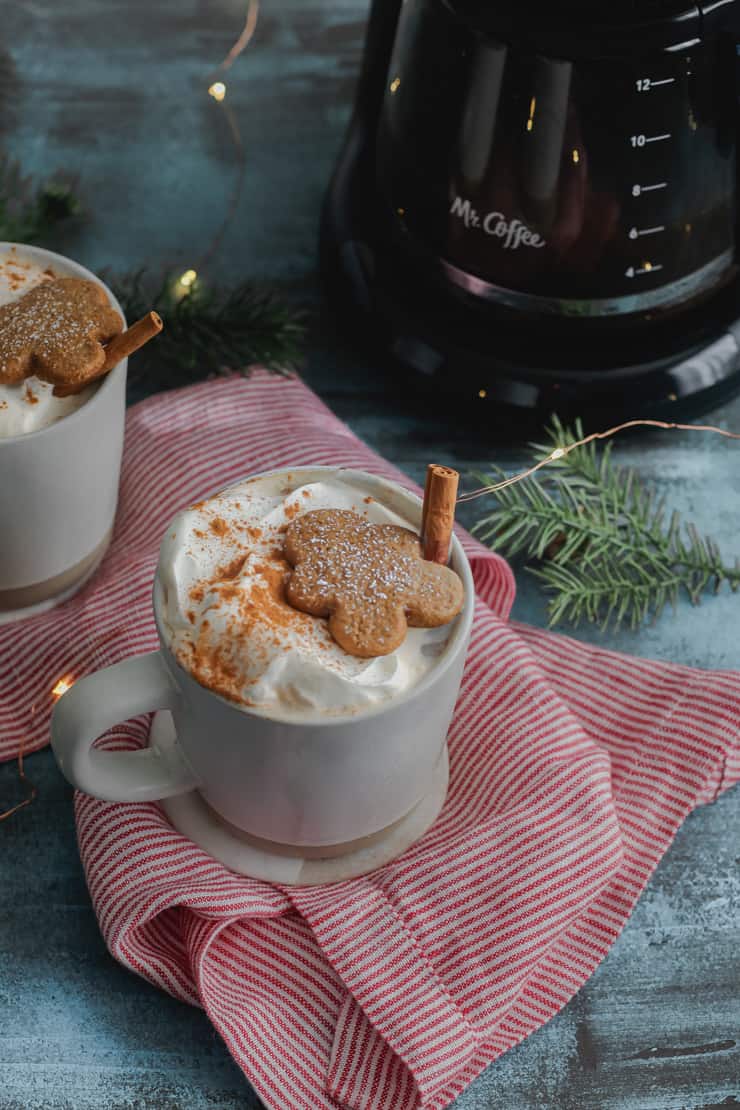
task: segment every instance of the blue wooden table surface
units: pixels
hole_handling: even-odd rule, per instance
[[[36,0],[4,6],[0,50],[0,148],[34,174],[61,168],[78,174],[89,217],[49,242],[96,269],[192,264],[219,224],[233,183],[234,165],[229,140],[203,85],[241,28],[244,0]],[[691,816],[662,862],[624,932],[592,979],[552,1022],[488,1069],[456,1102],[456,1109],[675,1110],[740,1106],[740,790]],[[46,751],[27,761],[40,796],[34,805],[0,828],[0,1110],[248,1109],[260,1105],[202,1012],[177,1003],[116,965],[101,941],[78,859],[72,815],[72,794]],[[365,0],[266,0],[254,44],[229,75],[228,99],[238,117],[247,151],[247,182],[225,246],[212,265],[213,278],[270,277],[289,295],[316,307],[315,244],[319,203],[346,120],[361,47]],[[466,471],[492,463],[519,468],[524,451],[497,446],[484,428],[452,425],[402,396],[385,364],[338,336],[328,313],[316,310],[305,376],[355,431],[418,480],[431,457]],[[713,534],[732,557],[740,551],[740,449],[715,438],[671,434],[619,445],[619,457],[656,481],[672,505]],[[693,610],[687,605],[638,634],[622,633],[602,641],[625,651],[705,667],[740,668],[740,595],[726,595]],[[540,625],[547,619],[537,585],[521,573],[514,616]],[[16,794],[15,768],[0,766],[1,805]],[[740,430],[740,402],[715,415],[720,423]],[[479,503],[465,507],[468,525],[482,511]]]

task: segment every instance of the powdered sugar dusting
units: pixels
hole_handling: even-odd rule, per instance
[[[407,633],[407,620],[420,627],[434,627],[448,622],[459,612],[463,601],[462,584],[451,570],[423,560],[418,535],[403,527],[369,522],[356,511],[326,509],[307,512],[288,526],[285,541],[285,554],[295,569],[288,582],[287,597],[300,611],[330,617],[329,630],[337,641],[350,654],[367,657],[389,654],[402,643]]]

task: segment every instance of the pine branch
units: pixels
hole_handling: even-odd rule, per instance
[[[0,157],[0,240],[15,242],[34,242],[44,237],[55,225],[80,213],[80,204],[75,194],[73,182],[62,176],[50,179],[37,186],[30,178],[22,176],[19,165],[6,157]]]
[[[165,320],[166,328],[156,343],[144,348],[131,363],[131,378],[144,374],[159,388],[180,385],[229,370],[246,370],[250,365],[261,364],[277,372],[289,372],[300,363],[306,329],[305,313],[281,301],[271,290],[248,280],[226,290],[199,280],[186,292],[178,282],[179,275],[172,274],[157,278],[143,269],[125,276],[107,278],[130,320],[135,320],[153,307]],[[0,241],[31,242],[44,238],[57,223],[79,214],[81,209],[71,181],[58,176],[39,185],[23,175],[18,164],[0,156]]]
[[[611,459],[611,443],[599,451],[594,442],[555,461],[549,469],[497,493],[498,506],[475,526],[475,533],[507,557],[522,555],[541,564],[533,571],[551,597],[548,608],[551,623],[566,621],[577,624],[584,619],[603,625],[629,623],[634,629],[650,617],[657,617],[669,602],[674,606],[682,592],[696,605],[709,587],[717,592],[725,582],[734,592],[740,584],[740,563],[728,566],[713,538],[701,535],[693,524],[683,525],[677,512],[666,518],[665,506],[633,471],[616,466]],[[554,446],[572,444],[583,437],[579,423],[571,430],[554,420],[548,445],[534,445],[540,457],[549,456]],[[500,475],[480,476],[483,484],[493,484]]]
[[[164,318],[166,328],[156,342],[144,348],[132,363],[132,374],[154,376],[160,386],[183,384],[230,370],[246,370],[251,364],[261,364],[278,372],[289,372],[300,362],[306,327],[305,313],[284,303],[268,288],[247,280],[232,289],[213,288],[199,280],[184,296],[176,275],[169,274],[156,281],[146,270],[107,279],[120,301],[128,320],[134,320],[153,308]]]
[[[536,569],[530,568],[530,572],[542,581],[545,589],[554,595],[548,606],[551,625],[565,620],[576,626],[584,619],[597,624],[604,630],[613,622],[617,626],[627,622],[634,631],[651,616],[658,618],[669,601],[675,608],[683,581],[682,576],[663,564],[647,568],[631,559],[621,564],[604,560],[573,569],[553,562]]]

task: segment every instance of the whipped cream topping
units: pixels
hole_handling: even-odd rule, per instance
[[[163,634],[179,663],[203,685],[229,699],[271,713],[303,719],[316,715],[341,715],[366,710],[411,689],[434,666],[448,639],[451,626],[434,629],[410,629],[403,644],[390,655],[365,660],[348,654],[330,637],[326,620],[295,611],[284,598],[283,585],[290,568],[282,553],[283,533],[291,520],[307,511],[328,508],[349,509],[372,522],[413,526],[367,494],[354,475],[339,470],[331,476],[301,485],[301,474],[285,473],[248,480],[184,511],[173,520],[162,543],[158,571],[161,592],[160,621]]]
[[[11,386],[0,383],[0,438],[26,434],[46,427],[79,408],[92,396],[98,385],[92,385],[75,395],[63,398],[53,396],[53,386],[33,376]],[[0,305],[6,304],[17,299],[43,281],[64,275],[47,266],[42,265],[21,247],[14,246],[0,253]]]

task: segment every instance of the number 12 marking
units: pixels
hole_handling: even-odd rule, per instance
[[[654,88],[675,83],[675,78],[668,78],[659,80],[655,80],[648,77],[636,79],[635,84],[637,91],[642,93],[647,92]]]

